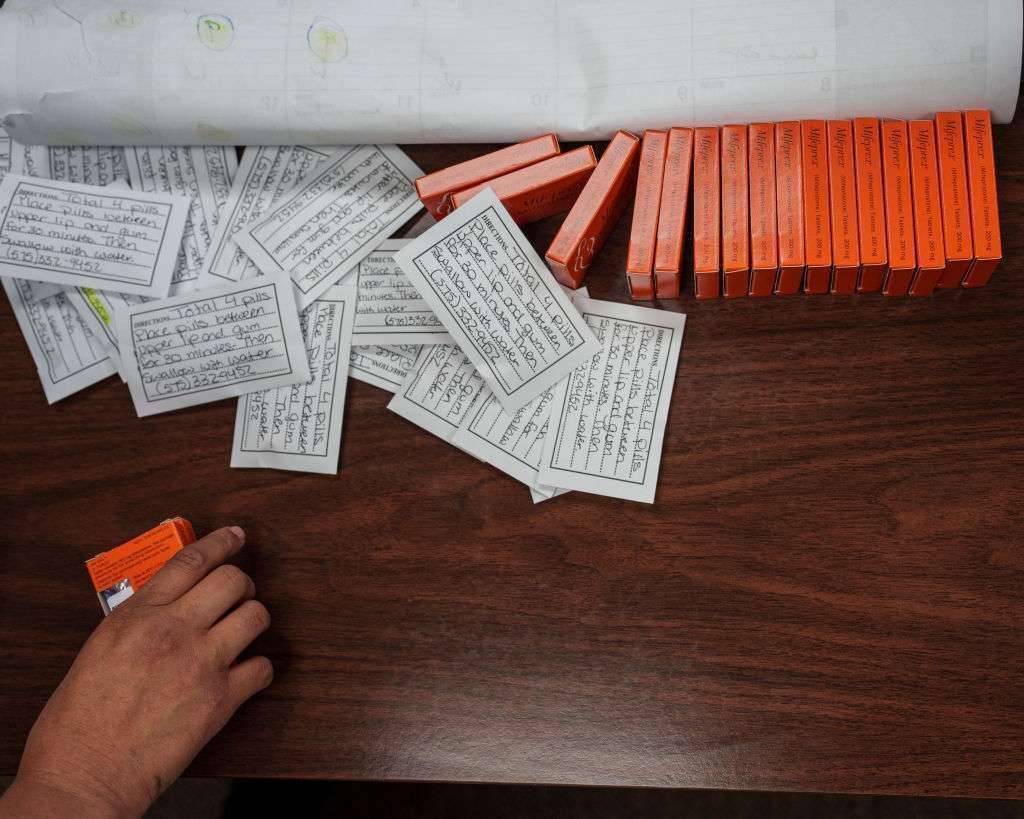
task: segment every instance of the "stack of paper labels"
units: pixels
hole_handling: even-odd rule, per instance
[[[237,163],[233,149],[217,147],[23,147],[0,135],[0,275],[33,356],[48,400],[56,401],[117,372],[126,382],[140,417],[226,398],[238,398],[231,464],[336,474],[348,375],[395,393],[388,408],[528,485],[536,501],[572,489],[653,503],[664,431],[686,317],[678,314],[591,300],[585,291],[563,291],[490,188],[484,190],[414,240],[387,240],[423,207],[412,184],[423,172],[393,145],[249,147]]]

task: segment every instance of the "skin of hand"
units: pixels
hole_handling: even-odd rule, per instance
[[[217,530],[175,554],[140,591],[115,609],[93,632],[33,726],[14,782],[0,801],[0,817],[140,817],[245,701],[271,683],[273,672],[270,661],[261,655],[237,662],[238,655],[271,624],[267,609],[254,599],[255,587],[250,577],[228,561],[244,544],[244,532],[236,526]]]

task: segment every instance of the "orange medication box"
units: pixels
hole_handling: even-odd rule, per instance
[[[427,210],[438,220],[453,210],[451,196],[456,192],[506,174],[559,154],[560,148],[555,134],[545,134],[425,175],[414,181],[417,193]]]
[[[592,146],[586,145],[455,193],[451,197],[453,206],[457,208],[471,199],[486,187],[492,188],[515,222],[522,225],[553,215],[568,211],[575,202],[597,164]]]
[[[668,140],[668,132],[661,130],[646,130],[642,140],[631,230],[627,255],[627,278],[632,298],[649,300],[655,297],[653,273],[661,195]]]
[[[639,154],[639,139],[629,132],[619,131],[609,143],[596,167],[552,242],[546,254],[546,261],[556,279],[565,286],[575,288],[580,286],[592,260],[604,244],[612,228],[622,214],[635,180]]]
[[[157,571],[176,553],[184,546],[196,541],[192,525],[184,518],[173,518],[113,549],[95,556],[85,563],[103,611],[107,614],[142,588]]]
[[[850,295],[856,291],[859,276],[860,260],[857,221],[857,201],[852,122],[848,120],[832,120],[827,123],[831,225],[833,261],[832,293]]]
[[[693,130],[689,128],[671,128],[668,137],[665,164],[659,209],[654,269],[655,294],[658,299],[679,298],[681,286],[681,266],[693,154]]]
[[[770,296],[773,292],[778,271],[774,126],[770,123],[754,123],[748,127],[748,163],[751,257],[752,269],[749,295],[754,296]]]
[[[722,292],[725,298],[733,298],[748,295],[750,287],[750,239],[747,126],[742,125],[725,125],[721,130],[721,163],[722,261],[723,277]]]
[[[883,286],[883,293],[888,296],[907,295],[916,269],[916,256],[913,232],[913,213],[908,144],[908,133],[906,123],[901,120],[884,120],[881,125],[887,240],[889,256],[889,267]]]
[[[935,132],[932,120],[914,120],[909,122],[910,161],[913,199],[915,240],[917,251],[917,271],[910,288],[910,295],[919,296],[932,295],[945,270],[945,256],[940,199],[940,188],[935,145]]]
[[[936,142],[943,220],[943,235],[946,254],[946,269],[939,281],[938,288],[958,287],[970,267],[973,259],[969,197],[965,159],[962,116],[960,112],[939,112],[935,117]]]
[[[694,226],[693,231],[694,289],[696,299],[709,299],[718,297],[720,290],[721,264],[720,231],[720,165],[719,130],[715,127],[702,127],[694,130]]]
[[[800,122],[796,121],[787,121],[775,124],[775,148],[777,196],[778,247],[780,270],[775,292],[781,295],[797,293],[803,282],[805,267],[805,249]]]
[[[964,112],[965,145],[971,206],[972,234],[975,260],[963,281],[964,287],[979,287],[987,283],[1002,257],[995,170],[990,114],[987,110],[971,110]]]
[[[801,131],[806,267],[804,288],[807,293],[816,294],[827,293],[830,287],[832,263],[832,254],[830,224],[827,143],[826,125],[824,120],[803,120],[801,124]]]
[[[883,177],[879,121],[875,118],[855,118],[854,123],[854,154],[856,170],[859,244],[861,267],[860,277],[857,288],[859,292],[876,292],[880,290],[886,273],[888,260],[885,222]]]

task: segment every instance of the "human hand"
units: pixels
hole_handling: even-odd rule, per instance
[[[79,816],[139,817],[222,727],[240,705],[271,682],[273,670],[267,657],[254,657],[236,663],[237,656],[271,623],[267,609],[254,599],[254,582],[236,566],[224,564],[245,542],[241,528],[222,528],[177,552],[143,588],[104,619],[83,646],[71,668],[42,711],[30,733],[16,779],[0,803],[0,816]]]

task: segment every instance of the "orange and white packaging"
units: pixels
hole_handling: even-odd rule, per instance
[[[750,287],[750,236],[747,126],[743,125],[724,125],[721,130],[722,267],[723,271],[722,293],[725,298],[734,298],[748,295]]]
[[[975,260],[963,280],[963,287],[979,287],[987,284],[1002,258],[1001,237],[996,185],[996,174],[990,115],[988,110],[970,110],[964,112],[964,131],[971,210],[972,234]]]
[[[806,263],[804,227],[802,153],[800,121],[784,121],[775,124],[776,194],[778,233],[779,274],[775,289],[775,294],[786,295],[798,293],[803,283]]]
[[[826,124],[824,120],[801,120],[802,158],[806,268],[804,291],[810,294],[829,293],[832,271],[832,253],[830,221],[828,160]]]
[[[550,216],[566,212],[572,207],[597,165],[596,157],[591,146],[586,145],[457,192],[451,196],[452,205],[456,208],[466,203],[487,187],[491,188],[517,224],[522,225]]]
[[[554,134],[545,134],[439,170],[420,177],[414,183],[419,197],[426,208],[435,218],[441,219],[453,209],[451,197],[454,193],[528,166],[559,154],[560,148],[557,138]]]
[[[596,167],[545,254],[546,261],[557,281],[570,288],[579,288],[593,259],[603,246],[609,234],[624,210],[635,182],[639,155],[639,138],[626,131],[619,131],[609,143]]]
[[[878,118],[854,118],[854,155],[856,171],[859,248],[861,267],[857,288],[858,292],[880,292],[888,267],[884,191],[880,129]]]
[[[778,245],[776,211],[776,189],[774,127],[772,123],[753,123],[748,128],[748,162],[751,264],[750,296],[769,296],[773,293],[778,272]]]
[[[627,280],[632,298],[636,300],[653,300],[655,296],[653,272],[662,186],[667,151],[668,133],[663,130],[645,130],[642,140],[630,236],[627,254]]]
[[[881,125],[887,242],[889,258],[889,266],[882,290],[886,296],[907,295],[916,270],[916,252],[913,225],[912,187],[910,174],[907,124],[902,120],[884,120]]]
[[[938,288],[950,288],[960,286],[974,259],[962,116],[959,111],[937,113],[935,118],[936,142],[943,221],[943,236],[946,254],[946,268],[938,284]]]
[[[831,291],[836,294],[851,295],[856,291],[860,270],[859,240],[857,218],[857,190],[854,155],[853,123],[849,120],[830,120],[827,124],[831,225],[833,268]]]
[[[721,273],[721,239],[720,150],[719,129],[715,127],[702,127],[694,129],[694,205],[693,230],[694,290],[696,299],[710,299],[719,297]]]
[[[945,271],[946,260],[944,248],[939,178],[935,145],[935,132],[932,120],[913,120],[908,123],[911,173],[913,196],[915,241],[917,252],[917,270],[909,290],[911,296],[927,296],[932,294]]]
[[[658,299],[679,298],[681,287],[681,269],[693,157],[693,129],[673,127],[669,130],[659,210],[654,263],[654,276],[655,294]]]

